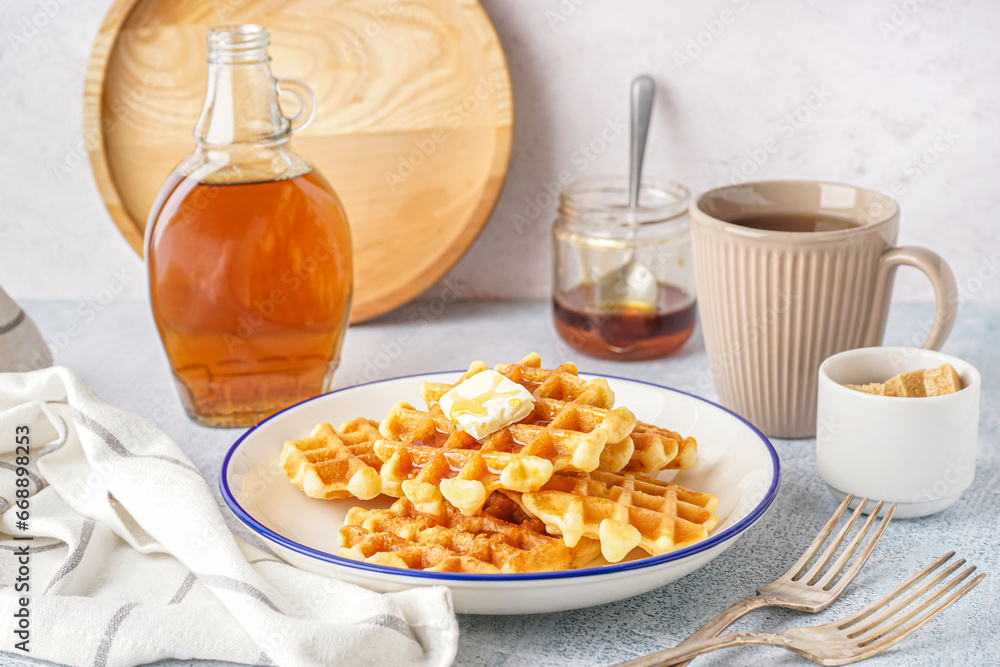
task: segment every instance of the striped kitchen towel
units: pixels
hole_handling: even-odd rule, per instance
[[[169,658],[219,660],[262,665],[312,666],[327,665],[448,665],[456,653],[458,630],[448,589],[437,587],[382,594],[297,569],[231,535],[208,484],[175,442],[146,420],[101,402],[77,376],[63,366],[23,373],[0,373],[0,607],[0,651],[72,665],[112,666],[141,664]]]

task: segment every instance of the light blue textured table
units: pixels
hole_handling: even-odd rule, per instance
[[[814,471],[814,441],[775,441],[783,469],[780,495],[766,516],[721,557],[680,581],[629,600],[571,612],[520,617],[462,616],[458,666],[522,666],[606,665],[674,645],[720,611],[786,571],[837,506]],[[824,613],[810,616],[783,610],[758,610],[733,626],[739,631],[776,631],[791,625],[814,625],[837,619],[868,602],[950,548],[990,574],[976,590],[931,625],[867,665],[1000,665],[1000,540],[997,535],[1000,512],[1000,307],[965,305],[945,350],[974,364],[983,375],[979,452],[975,482],[954,507],[929,518],[893,522],[865,569],[842,599]],[[573,360],[585,371],[637,378],[715,398],[700,332],[673,358],[656,362],[622,363],[592,360],[567,349],[553,331],[548,303],[445,303],[441,300],[410,306],[348,331],[337,387],[375,379],[458,368],[478,358],[492,365],[537,350],[546,362]],[[154,421],[183,447],[215,489],[222,456],[241,431],[206,429],[187,421],[175,396],[167,365],[145,302],[112,302],[92,317],[90,304],[54,301],[23,304],[55,349],[56,361],[78,372],[103,399]],[[920,341],[922,324],[932,314],[929,304],[896,304],[891,314],[886,344],[909,345]],[[792,654],[769,648],[749,648],[716,653],[699,659],[698,665],[811,664]],[[0,665],[29,664],[19,658],[3,653]],[[233,519],[230,526],[243,537],[253,538]]]

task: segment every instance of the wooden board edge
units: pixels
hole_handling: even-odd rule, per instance
[[[502,166],[502,176],[485,187],[471,219],[480,218],[475,227],[470,226],[450,244],[444,256],[440,261],[408,283],[406,289],[400,290],[390,297],[384,297],[377,302],[362,304],[355,303],[352,307],[350,323],[356,324],[370,320],[389,312],[408,303],[428,289],[448,273],[469,249],[481,233],[490,219],[499,201],[500,194],[506,181],[507,168],[511,157],[513,125],[503,128],[497,127],[497,133],[503,131],[506,135],[494,162],[494,168]]]
[[[92,174],[105,207],[119,231],[133,250],[142,258],[144,239],[135,221],[126,210],[115,185],[106,156],[101,117],[101,109],[104,78],[116,36],[138,0],[116,0],[108,12],[95,38],[88,61],[84,84],[83,109],[83,131]]]

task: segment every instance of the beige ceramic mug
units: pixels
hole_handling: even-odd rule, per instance
[[[939,350],[953,326],[958,304],[956,281],[950,268],[936,253],[920,247],[895,247],[901,210],[895,200],[874,191],[842,184],[804,181],[771,181],[725,186],[704,193],[691,203],[692,244],[700,317],[713,378],[722,403],[748,419],[770,437],[811,438],[816,432],[817,371],[824,359],[843,350],[881,345],[887,319],[895,270],[900,265],[914,266],[926,274],[934,287],[937,312],[922,347]],[[733,223],[747,218],[793,220],[790,216],[814,216],[843,224],[832,231],[779,231],[749,227]]]

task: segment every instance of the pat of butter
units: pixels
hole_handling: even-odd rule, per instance
[[[493,370],[485,370],[474,375],[454,387],[440,398],[439,404],[444,414],[454,422],[458,430],[462,430],[478,440],[481,440],[493,433],[526,417],[534,407],[533,397],[525,388]]]

